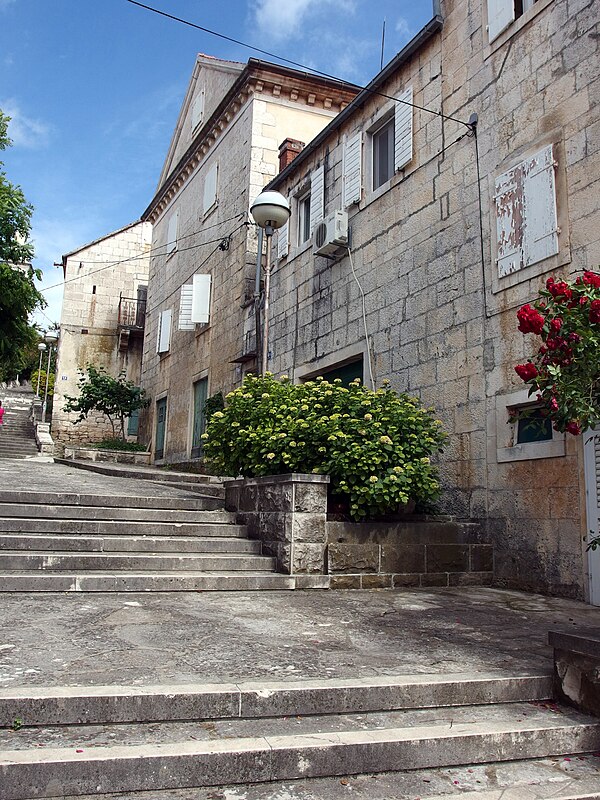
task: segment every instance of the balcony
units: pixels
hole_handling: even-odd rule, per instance
[[[146,311],[146,298],[128,298],[120,296],[118,308],[118,321],[119,347],[120,351],[124,352],[128,350],[131,339],[136,339],[142,336],[144,331]]]

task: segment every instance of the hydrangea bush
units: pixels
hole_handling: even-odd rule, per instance
[[[422,503],[434,501],[440,493],[437,469],[431,462],[431,456],[440,451],[445,440],[440,421],[433,418],[432,409],[424,409],[417,399],[384,388],[374,391],[355,381],[346,389],[338,379],[331,383],[320,378],[301,384],[293,384],[285,376],[278,380],[268,373],[263,377],[246,376],[242,387],[228,394],[226,407],[210,416],[204,438],[204,453],[211,467],[220,474],[252,477],[293,472],[329,474],[333,494],[348,496],[350,516],[357,520],[393,512],[411,500]]]
[[[533,333],[542,339],[536,355],[525,363],[516,366],[515,370],[522,380],[530,386],[529,395],[536,395],[544,413],[551,418],[555,430],[576,435],[600,422],[600,274],[588,270],[574,281],[556,281],[552,276],[548,279],[537,300],[520,308],[518,312],[519,330],[524,334]]]

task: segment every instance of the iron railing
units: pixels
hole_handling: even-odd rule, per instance
[[[145,325],[146,307],[146,300],[121,297],[119,301],[118,314],[118,327],[125,328],[143,330]]]

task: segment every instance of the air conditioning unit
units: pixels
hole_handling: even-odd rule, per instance
[[[316,225],[313,236],[313,241],[315,254],[325,256],[332,256],[342,247],[347,247],[348,243],[348,216],[346,212],[339,210],[334,212]]]

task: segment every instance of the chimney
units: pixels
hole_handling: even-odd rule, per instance
[[[294,159],[302,150],[305,146],[305,143],[291,138],[286,138],[280,146],[279,149],[279,172],[283,171]]]

